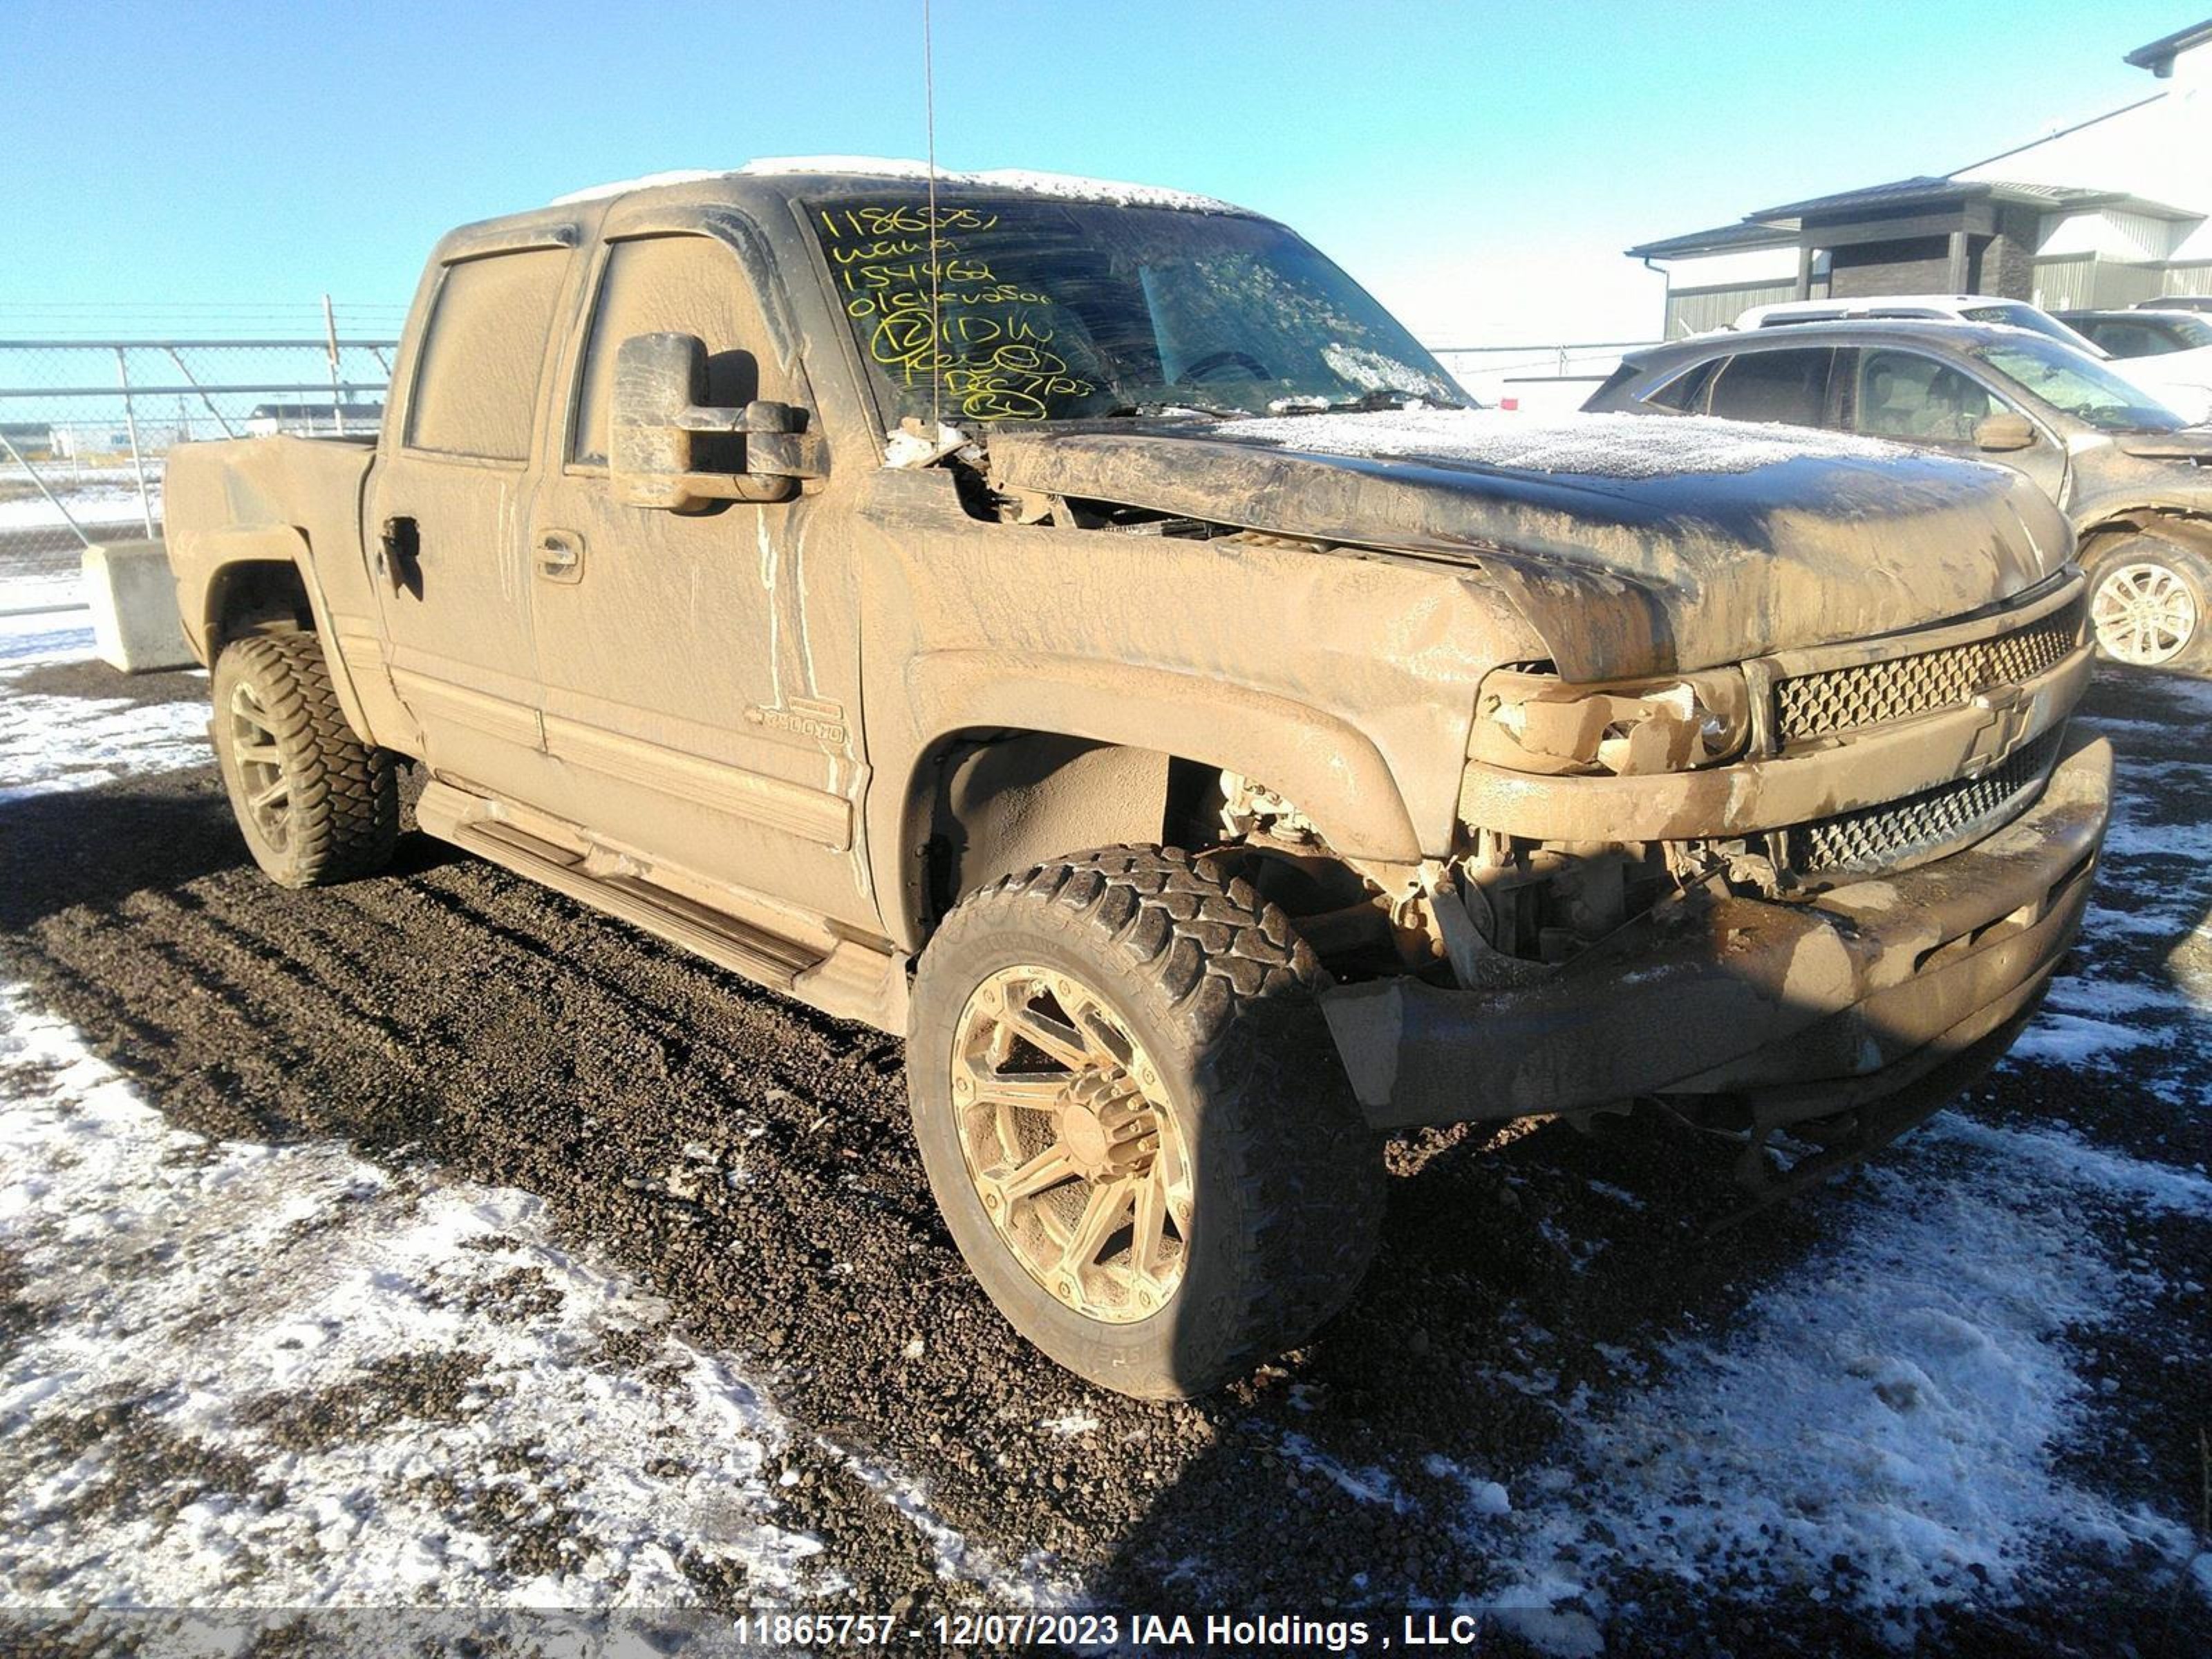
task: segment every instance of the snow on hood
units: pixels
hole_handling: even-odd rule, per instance
[[[1219,430],[1224,438],[1262,440],[1301,451],[1372,459],[1418,457],[1540,472],[1614,478],[1651,478],[1676,475],[1745,472],[1806,457],[1889,460],[1909,457],[1913,452],[1886,441],[1778,424],[1741,422],[1693,416],[1665,418],[1622,414],[1573,415],[1544,419],[1498,410],[1406,410],[1235,421]]]
[[[1022,169],[957,172],[939,168],[935,174],[939,184],[981,185],[1027,194],[1103,202],[1119,205],[1168,208],[1189,211],[1242,214],[1248,210],[1216,198],[1165,187]],[[590,187],[555,198],[552,205],[563,205],[623,194],[641,189],[732,177],[769,177],[797,174],[881,176],[921,181],[931,176],[928,163],[921,160],[851,155],[761,157],[730,170],[674,170]]]

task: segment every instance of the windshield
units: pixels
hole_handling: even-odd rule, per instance
[[[2186,424],[2183,418],[2095,360],[2062,345],[2038,341],[2016,341],[1979,348],[1973,355],[2046,404],[2104,431],[2179,430]]]
[[[1395,319],[1333,264],[1280,225],[1232,216],[1024,198],[939,202],[936,210],[936,322],[933,323],[931,211],[924,191],[895,186],[875,195],[805,205],[887,417],[975,422],[1076,418],[1149,410],[1198,409],[1222,414],[1258,414],[1350,403],[1468,402],[1446,372]]]
[[[2033,331],[2094,356],[2103,356],[2102,349],[2087,338],[2035,306],[2016,301],[1966,307],[1959,313],[1964,321],[2007,325]]]

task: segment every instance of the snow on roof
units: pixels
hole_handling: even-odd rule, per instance
[[[1916,453],[1887,441],[1777,424],[1739,422],[1707,418],[1599,414],[1542,418],[1497,410],[1406,410],[1235,421],[1208,435],[1270,441],[1288,448],[1350,456],[1423,458],[1577,476],[1640,478],[1687,473],[1737,473],[1799,458],[1894,459]]]
[[[1247,210],[1216,198],[1160,186],[1021,169],[957,172],[939,168],[936,176],[940,184],[977,185],[1034,195],[1203,212],[1242,213]],[[758,158],[732,170],[674,170],[590,187],[556,198],[552,204],[562,205],[625,194],[637,190],[723,178],[803,175],[880,176],[920,181],[929,178],[929,164],[915,159],[840,155]]]

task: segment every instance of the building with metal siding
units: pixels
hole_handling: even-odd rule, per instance
[[[1944,175],[1926,175],[1761,210],[1735,224],[1647,242],[1626,251],[1667,276],[1666,334],[1670,338],[1726,325],[1748,307],[1781,301],[1924,292],[1982,293],[2033,301],[2048,308],[2124,306],[2166,294],[2212,293],[2212,19],[2129,53],[2125,61],[2171,84],[2125,106]]]

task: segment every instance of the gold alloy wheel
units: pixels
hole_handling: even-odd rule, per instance
[[[1184,1273],[1193,1195],[1191,1161],[1158,1073],[1122,1020],[1097,994],[1059,970],[1021,964],[994,973],[973,991],[959,1015],[952,1054],[952,1096],[965,1169],[1000,1238],[1029,1273],[1060,1303],[1091,1319],[1123,1324],[1150,1317],[1172,1297]]]
[[[2197,605],[2185,580],[2172,570],[2155,562],[2136,562],[2117,567],[2098,584],[2092,603],[2092,621],[2100,643],[2114,659],[2135,665],[2151,666],[2170,660],[2187,645],[2199,624]]]
[[[238,771],[242,797],[258,830],[272,848],[283,852],[289,843],[290,787],[283,770],[276,732],[271,720],[249,684],[242,682],[234,687],[229,701],[230,744]]]

